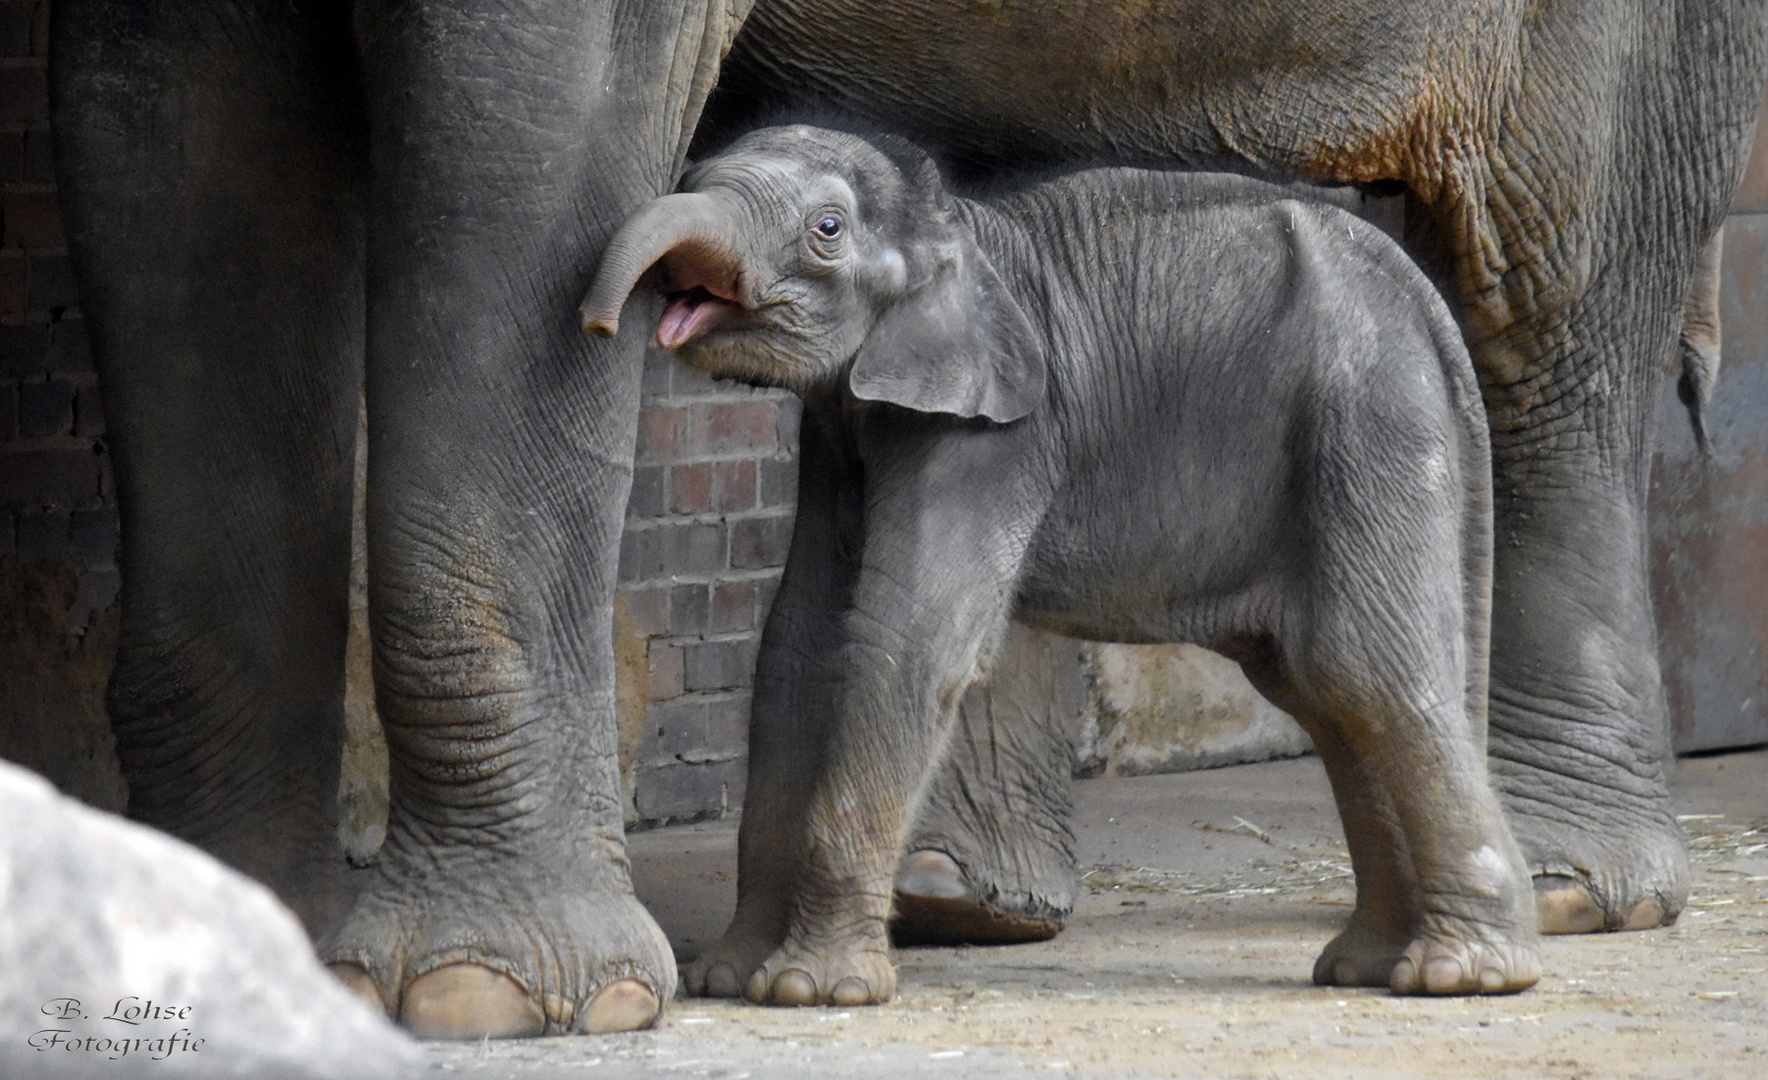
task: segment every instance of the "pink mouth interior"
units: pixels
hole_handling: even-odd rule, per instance
[[[672,293],[657,330],[657,342],[664,349],[673,350],[710,330],[726,315],[741,310],[738,304],[713,294],[701,285],[681,292]]]

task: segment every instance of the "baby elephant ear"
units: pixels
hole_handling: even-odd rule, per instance
[[[899,299],[881,315],[857,353],[848,381],[856,398],[890,403],[920,412],[948,414],[963,418],[983,417],[1005,424],[1032,413],[1043,397],[1046,375],[1045,348],[1029,319],[1008,292],[984,254],[967,235],[949,246],[932,278]]]

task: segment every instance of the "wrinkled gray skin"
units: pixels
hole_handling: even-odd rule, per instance
[[[472,1036],[649,1024],[676,979],[665,941],[630,895],[621,839],[609,623],[637,400],[639,335],[586,344],[573,315],[605,240],[633,209],[674,186],[690,135],[742,129],[745,110],[801,94],[879,116],[977,170],[1043,159],[1199,165],[1408,189],[1409,247],[1432,268],[1466,332],[1493,417],[1498,539],[1494,578],[1492,773],[1557,930],[1650,925],[1674,915],[1686,893],[1685,861],[1661,781],[1662,713],[1643,555],[1645,486],[1657,389],[1673,354],[1691,265],[1730,200],[1768,67],[1763,0],[1386,0],[913,2],[894,0],[313,0],[59,0],[52,6],[51,88],[59,189],[105,394],[123,530],[122,638],[110,698],[133,816],[186,838],[276,888],[353,982],[416,1031]],[[347,878],[332,832],[347,619],[352,443],[364,386],[370,423],[368,550],[378,694],[394,764],[390,837],[365,887]],[[1061,858],[1061,802],[1024,798],[1062,771],[1057,759],[934,783],[968,801],[930,816],[980,900],[1044,899]],[[696,123],[728,44],[723,122]]]
[[[1485,774],[1485,714],[1491,542],[1490,456],[1477,384],[1458,329],[1434,289],[1385,234],[1341,211],[1240,176],[1089,170],[972,200],[950,196],[933,162],[903,141],[801,125],[760,130],[691,172],[681,192],[650,203],[615,236],[582,311],[586,329],[612,336],[628,294],[654,264],[669,297],[656,341],[708,373],[794,389],[806,400],[799,510],[792,548],[759,657],[736,913],[723,938],[686,970],[687,990],[787,1006],[880,1004],[895,992],[886,933],[892,882],[915,805],[949,739],[960,698],[986,672],[1011,616],[1063,634],[1108,641],[1199,643],[1238,659],[1256,686],[1298,718],[1322,752],[1345,825],[1360,889],[1351,922],[1316,962],[1316,982],[1434,993],[1516,992],[1539,979],[1533,888]]]

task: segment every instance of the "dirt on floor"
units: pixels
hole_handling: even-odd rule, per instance
[[[940,1077],[1457,1078],[1768,1078],[1768,749],[1678,762],[1671,779],[1691,842],[1695,884],[1689,907],[1675,927],[1647,932],[1547,939],[1544,979],[1529,993],[1500,998],[1398,999],[1383,991],[1319,989],[1308,981],[1314,956],[1344,922],[1355,895],[1347,857],[1320,763],[1312,758],[1175,775],[1081,782],[1076,823],[1085,886],[1066,930],[1053,941],[1028,946],[899,950],[897,999],[877,1008],[783,1010],[700,1000],[674,1001],[657,1031],[629,1035],[431,1046],[433,1074],[480,1077]],[[735,903],[735,821],[641,832],[631,842],[639,891],[684,957],[716,938]]]

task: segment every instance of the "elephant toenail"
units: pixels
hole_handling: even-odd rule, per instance
[[[896,891],[909,895],[945,899],[970,899],[972,890],[961,868],[952,858],[943,852],[934,850],[920,850],[910,854],[901,862],[894,884]]]
[[[818,1004],[817,984],[810,974],[800,969],[788,969],[775,978],[772,985],[771,1000],[773,1004],[785,1006],[809,1006]]]
[[[1430,994],[1450,994],[1462,989],[1464,972],[1461,963],[1449,957],[1439,957],[1424,964],[1423,978],[1424,988]]]
[[[1666,924],[1664,909],[1656,898],[1647,898],[1633,905],[1613,929],[1621,931],[1635,931],[1653,928]]]
[[[390,1016],[391,1011],[381,995],[375,982],[362,967],[354,963],[342,962],[328,964],[328,970],[354,994],[372,1007]]]
[[[629,978],[620,980],[603,987],[594,994],[581,1014],[575,1027],[579,1032],[597,1035],[637,1030],[648,1026],[656,1020],[661,1010],[659,1000],[651,988],[638,980]]]
[[[743,987],[733,967],[727,963],[714,964],[705,974],[704,995],[708,997],[733,998],[743,996]]]
[[[437,1039],[462,1039],[528,1037],[543,1035],[547,1020],[541,1007],[512,976],[479,964],[462,962],[437,967],[413,979],[404,992],[399,1020],[415,1037]]]
[[[1586,886],[1575,878],[1557,874],[1544,874],[1534,877],[1538,925],[1541,933],[1555,935],[1589,933],[1603,929],[1607,922],[1605,912]]]
[[[1359,982],[1357,966],[1354,961],[1348,958],[1342,958],[1333,965],[1333,980],[1335,985],[1342,986],[1354,986]]]
[[[1418,970],[1416,962],[1409,957],[1402,957],[1394,965],[1390,972],[1389,985],[1392,992],[1398,994],[1406,994],[1415,993],[1419,989]]]
[[[744,998],[751,1004],[760,1005],[768,1003],[769,983],[765,969],[757,969],[750,977],[745,985]]]
[[[1497,968],[1483,968],[1480,974],[1480,987],[1482,993],[1490,994],[1502,992],[1506,987],[1506,980],[1503,973]]]
[[[855,976],[848,976],[837,983],[832,992],[832,1004],[841,1007],[847,1007],[871,1004],[871,991],[865,981]]]

